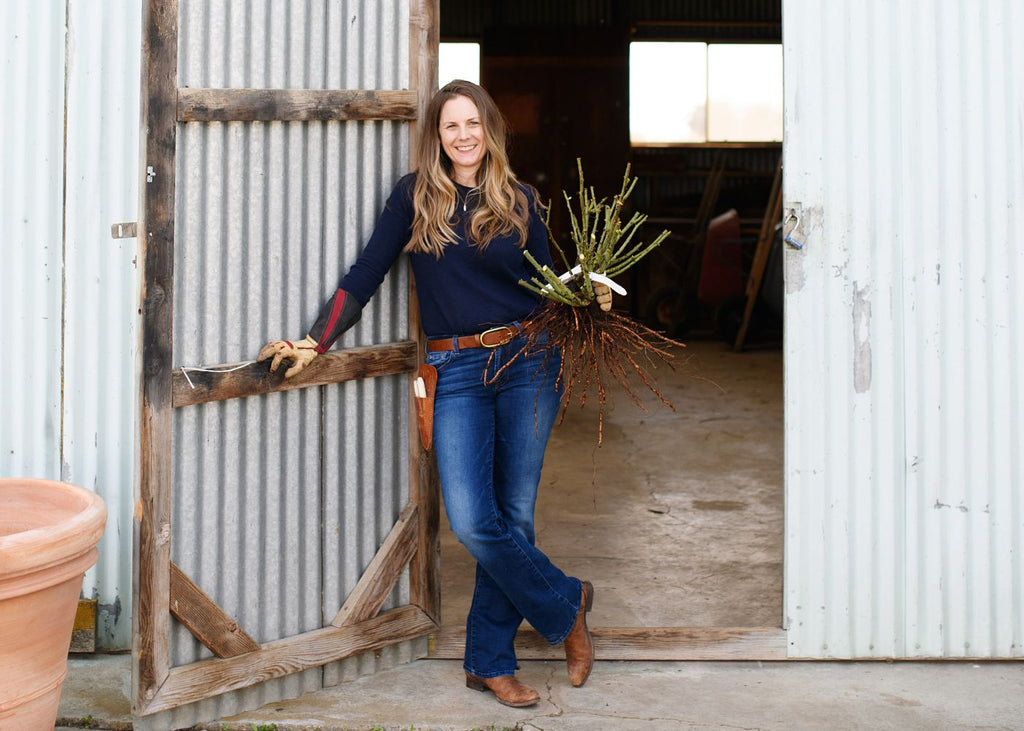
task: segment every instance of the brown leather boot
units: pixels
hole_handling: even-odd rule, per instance
[[[574,625],[564,642],[568,673],[571,684],[575,687],[580,687],[586,682],[592,670],[594,659],[594,651],[592,637],[587,626],[586,613],[592,609],[594,594],[594,589],[590,581],[584,581],[580,606]]]
[[[499,702],[509,707],[526,707],[534,705],[539,701],[540,695],[533,689],[520,682],[514,675],[505,675],[492,678],[482,678],[466,673],[466,684],[468,688],[480,691],[491,691]]]

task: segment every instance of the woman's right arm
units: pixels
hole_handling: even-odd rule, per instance
[[[400,180],[391,194],[364,251],[350,269],[333,295],[324,305],[305,339],[295,342],[283,340],[274,341],[264,346],[256,358],[259,362],[273,357],[270,368],[271,372],[276,371],[282,361],[289,360],[292,364],[285,374],[286,379],[297,375],[319,354],[327,351],[345,331],[349,329],[360,319],[362,309],[379,287],[388,271],[400,254],[409,239],[413,213],[411,192],[415,177],[408,174]]]

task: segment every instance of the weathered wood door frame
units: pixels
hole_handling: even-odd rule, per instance
[[[145,716],[431,633],[439,626],[438,487],[415,433],[416,418],[410,418],[410,500],[379,551],[331,623],[321,629],[259,645],[171,561],[172,410],[199,403],[414,371],[423,348],[414,340],[324,354],[300,376],[286,383],[262,363],[185,384],[183,374],[173,372],[173,316],[175,221],[175,164],[178,124],[209,121],[402,120],[414,129],[437,82],[438,0],[410,0],[410,91],[324,90],[179,89],[178,84],[178,0],[145,0],[143,16],[142,173],[139,235],[143,277],[141,288],[141,382],[138,485],[134,520],[135,548],[133,595],[133,712]],[[170,660],[170,628],[172,615],[217,656],[173,669]],[[408,565],[411,604],[379,614],[379,609]],[[414,297],[410,297],[410,332],[421,336]]]

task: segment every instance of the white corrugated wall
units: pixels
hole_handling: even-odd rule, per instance
[[[0,304],[0,340],[6,351],[0,361],[0,475],[56,479],[60,478],[62,244],[65,21],[64,3],[0,3],[0,49],[3,65],[0,75],[0,95],[6,107],[0,117]]]
[[[1024,8],[1018,0],[847,0],[826,4],[813,0],[783,0],[785,63],[785,208],[799,210],[807,247],[786,251],[786,465],[785,607],[790,657],[1024,657],[1024,463],[1020,455],[1024,417],[1024,281],[1024,53],[1016,42],[1024,25]]]
[[[7,354],[0,362],[0,475],[42,477],[75,483],[96,491],[107,502],[109,518],[97,566],[87,573],[82,594],[98,600],[97,644],[106,649],[130,648],[131,538],[135,380],[134,345],[137,306],[134,239],[112,240],[110,224],[136,220],[138,201],[138,143],[141,0],[73,1],[65,3],[1,3],[0,16],[4,63],[0,87],[6,110],[0,117],[0,237],[4,253],[0,269],[0,339]]]
[[[91,488],[104,497],[108,507],[108,526],[100,547],[100,559],[82,587],[87,597],[98,599],[97,644],[106,649],[127,649],[131,647],[132,507],[136,461],[134,452],[137,387],[136,349],[138,300],[135,238],[112,238],[111,224],[136,221],[138,208],[141,0],[75,1],[68,3],[68,31],[66,164],[64,409],[62,479]]]

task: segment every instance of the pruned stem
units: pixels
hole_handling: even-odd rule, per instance
[[[575,199],[567,193],[563,193],[569,216],[570,234],[577,263],[582,270],[573,278],[573,286],[543,286],[551,281],[533,258],[528,259],[543,276],[543,281],[534,278],[520,283],[535,292],[554,301],[579,307],[589,304],[594,298],[593,284],[589,276],[591,272],[613,277],[623,273],[660,245],[669,235],[670,231],[664,230],[650,243],[633,243],[634,236],[646,222],[648,216],[635,212],[624,225],[621,219],[622,212],[637,183],[637,178],[630,178],[630,167],[627,163],[619,193],[609,201],[605,198],[598,199],[594,190],[585,186],[581,159],[577,159],[579,186]],[[574,266],[550,228],[550,207],[544,223],[551,241],[567,271]]]

